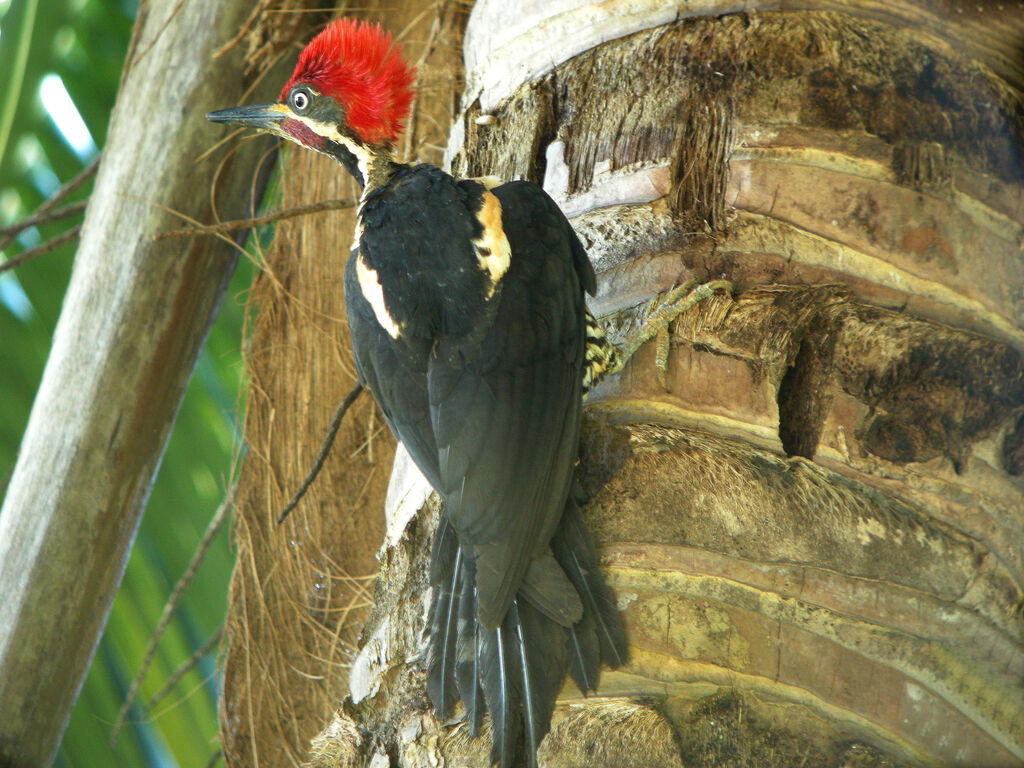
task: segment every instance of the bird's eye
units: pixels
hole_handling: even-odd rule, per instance
[[[294,109],[298,112],[304,112],[309,105],[310,101],[309,94],[302,90],[295,90],[291,96],[291,103]]]

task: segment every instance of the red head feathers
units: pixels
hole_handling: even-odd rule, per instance
[[[324,95],[332,97],[344,107],[348,125],[363,142],[370,144],[392,142],[397,138],[412,101],[415,70],[401,57],[401,49],[392,46],[390,33],[385,33],[376,25],[349,19],[340,19],[332,22],[306,45],[301,53],[292,76],[282,91],[281,100],[296,83],[306,83]]]

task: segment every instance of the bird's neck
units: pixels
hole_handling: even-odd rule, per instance
[[[396,165],[392,151],[386,146],[371,146],[362,144],[343,136],[341,142],[329,142],[327,152],[337,159],[353,177],[361,188],[363,197],[373,190],[383,185],[393,173]]]

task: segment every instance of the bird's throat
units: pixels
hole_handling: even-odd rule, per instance
[[[339,134],[336,140],[328,140],[325,151],[336,159],[353,177],[361,188],[363,197],[386,182],[393,164],[392,153],[385,147],[372,147],[361,144]]]

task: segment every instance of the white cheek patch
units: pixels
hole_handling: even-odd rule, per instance
[[[401,325],[395,321],[387,309],[378,273],[366,264],[361,254],[355,255],[356,261],[355,268],[357,279],[362,295],[371,307],[378,322],[393,339],[397,339],[401,332]]]
[[[481,237],[472,241],[480,269],[488,274],[489,280],[486,297],[490,300],[510,264],[511,249],[502,227],[501,208],[500,202],[492,192],[486,190],[482,197],[482,206],[476,217],[484,230]]]

